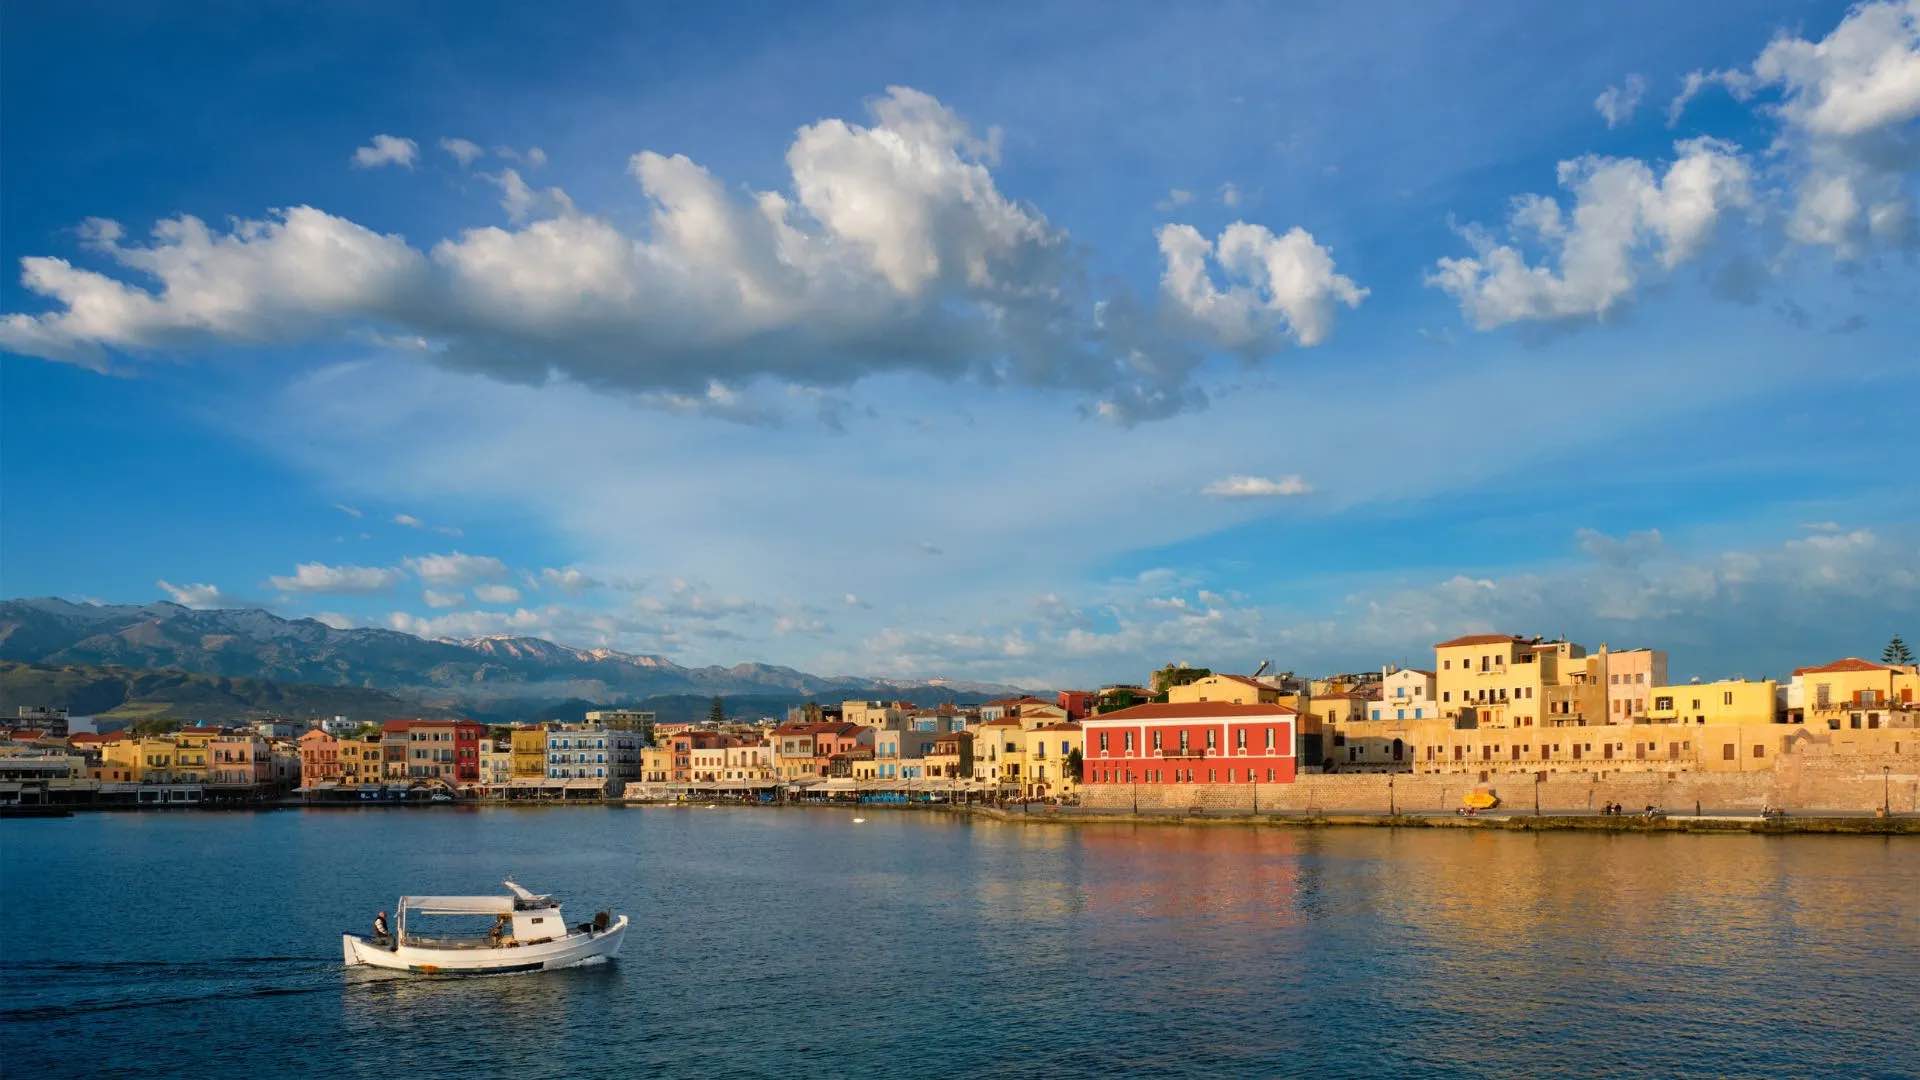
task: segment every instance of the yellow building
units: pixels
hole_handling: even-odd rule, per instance
[[[1362,721],[1344,726],[1333,750],[1334,767],[1343,771],[1407,771],[1421,773],[1509,773],[1636,771],[1679,771],[1733,772],[1771,769],[1775,757],[1787,752],[1804,729],[1779,723],[1636,723],[1575,726],[1459,728],[1450,720],[1392,721]]]
[[[1573,683],[1576,673],[1585,674],[1584,648],[1568,642],[1550,642],[1497,634],[1466,635],[1436,644],[1435,674],[1442,714],[1481,727],[1528,727],[1547,723],[1549,689]]]
[[[1019,719],[1010,716],[980,724],[975,730],[974,757],[974,779],[989,789],[1010,792],[1020,789],[1024,782],[1025,732]]]
[[[1185,684],[1169,687],[1167,691],[1167,702],[1185,704],[1212,702],[1252,705],[1278,703],[1280,692],[1277,688],[1260,683],[1249,677],[1226,674],[1215,674]]]
[[[1025,767],[1021,779],[1023,794],[1030,798],[1057,798],[1071,795],[1078,791],[1080,779],[1079,771],[1071,767],[1070,760],[1076,751],[1083,751],[1084,737],[1081,725],[1070,722],[1055,722],[1024,731],[1024,754],[1021,762]]]
[[[382,743],[378,735],[343,738],[340,742],[338,750],[341,767],[340,783],[344,786],[366,787],[382,785],[384,777]]]
[[[208,776],[208,744],[223,734],[219,728],[196,727],[181,729],[171,734],[175,744],[174,772],[177,779],[186,782],[206,783]]]
[[[1647,691],[1646,719],[1652,723],[1711,724],[1771,724],[1776,721],[1777,703],[1777,684],[1771,680],[1723,680],[1714,682],[1652,687]]]
[[[641,781],[647,783],[667,783],[671,777],[673,766],[673,751],[670,747],[646,746],[640,750],[641,770]]]
[[[1796,669],[1788,696],[1789,709],[1799,708],[1805,725],[1829,730],[1874,729],[1885,727],[1914,727],[1920,704],[1920,678],[1914,665],[1885,665],[1850,656],[1827,664]]]
[[[176,745],[171,738],[162,736],[148,736],[127,739],[107,744],[102,753],[104,766],[117,771],[138,783],[163,784],[176,782],[175,763]]]
[[[547,730],[544,726],[515,727],[511,733],[511,777],[515,779],[545,779],[547,771]]]

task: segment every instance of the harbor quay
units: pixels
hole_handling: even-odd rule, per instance
[[[1796,668],[1786,679],[1671,682],[1666,653],[1500,634],[1469,634],[1437,643],[1433,666],[1314,676],[1260,669],[1245,675],[1171,663],[1135,682],[970,703],[849,700],[795,705],[783,717],[729,717],[720,698],[706,719],[668,722],[637,708],[586,710],[577,720],[492,724],[461,718],[259,718],[245,725],[147,722],[113,727],[48,706],[25,707],[0,744],[0,813],[304,805],[382,807],[478,803],[571,804],[720,802],[1041,808],[1053,819],[1130,815],[1198,818],[1459,817],[1839,814],[1887,818],[1920,813],[1920,667],[1851,657]]]

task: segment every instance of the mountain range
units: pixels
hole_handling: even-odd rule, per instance
[[[58,598],[0,600],[0,659],[45,668],[72,667],[175,671],[227,679],[379,691],[405,701],[488,712],[567,701],[630,705],[652,697],[753,697],[767,701],[883,697],[917,701],[972,700],[1023,692],[1006,684],[940,680],[905,681],[851,676],[819,676],[787,667],[758,663],[689,668],[659,656],[570,647],[540,638],[499,636],[464,639],[429,639],[382,628],[335,628],[312,619],[287,619],[259,609],[200,610],[166,602],[137,605],[77,603]]]

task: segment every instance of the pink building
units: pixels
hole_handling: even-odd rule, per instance
[[[274,764],[271,746],[265,739],[253,734],[229,734],[214,738],[208,742],[208,785],[214,787],[270,789],[274,781]]]

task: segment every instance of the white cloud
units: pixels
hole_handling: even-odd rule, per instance
[[[0,318],[0,347],[101,370],[107,369],[106,349],[138,351],[183,346],[207,338],[247,342],[296,339],[339,319],[354,323],[399,312],[421,288],[427,262],[398,236],[376,234],[349,221],[303,206],[277,212],[268,220],[238,221],[227,235],[214,234],[201,220],[187,215],[158,223],[150,247],[123,247],[118,226],[101,222],[89,231],[89,246],[162,285],[156,294],[58,258],[24,257],[21,283],[31,291],[58,301],[62,309],[37,316],[13,314]]]
[[[1655,267],[1667,271],[1699,254],[1727,212],[1753,204],[1750,167],[1734,146],[1704,137],[1675,144],[1676,158],[1659,177],[1642,160],[1589,156],[1559,163],[1559,181],[1575,198],[1569,215],[1551,198],[1531,194],[1515,200],[1509,228],[1551,254],[1549,260],[1532,265],[1519,247],[1499,243],[1477,226],[1462,231],[1476,251],[1470,258],[1442,258],[1426,281],[1455,297],[1465,315],[1481,330],[1519,321],[1569,319],[1604,315],[1633,294],[1642,276]]]
[[[422,595],[422,599],[430,608],[443,609],[462,606],[465,602],[465,595],[458,591],[445,591],[430,589],[424,589]]]
[[[546,152],[538,147],[532,147],[526,152],[525,159],[529,167],[540,168],[547,164],[548,158]]]
[[[1202,494],[1222,498],[1267,498],[1305,495],[1311,493],[1312,487],[1297,474],[1274,478],[1246,475],[1233,475],[1208,483],[1202,490]]]
[[[1194,289],[1169,313],[1124,291],[1096,298],[1081,249],[1033,207],[1002,194],[992,172],[999,146],[928,94],[897,86],[869,103],[869,125],[828,118],[800,128],[786,151],[787,189],[743,193],[685,157],[641,151],[628,162],[645,214],[581,212],[557,186],[538,193],[513,169],[498,174],[512,226],[462,229],[424,251],[311,207],[291,207],[218,235],[194,217],[161,221],[149,246],[126,246],[115,223],[89,223],[82,238],[127,271],[119,278],[41,256],[22,260],[25,290],[53,301],[53,311],[0,318],[0,348],[105,370],[116,355],[228,342],[281,343],[348,337],[399,342],[440,364],[522,384],[558,378],[632,393],[651,404],[762,418],[742,392],[759,379],[824,390],[895,372],[1035,386],[1084,396],[1100,415],[1126,421],[1169,414],[1205,401],[1192,383],[1199,350],[1223,347],[1256,352],[1286,336],[1307,345],[1325,338],[1334,302],[1356,303],[1363,292],[1332,271],[1327,251],[1298,229],[1276,238],[1260,226],[1237,225],[1221,238],[1221,269],[1245,281],[1218,293],[1206,279],[1207,243],[1180,280]],[[614,224],[639,217],[637,231]]]
[[[784,614],[775,618],[771,628],[776,635],[785,636],[798,634],[803,635],[819,635],[828,632],[829,628],[825,622],[815,617],[792,614]]]
[[[189,608],[200,609],[210,609],[228,606],[230,601],[216,585],[202,583],[175,585],[163,579],[156,581],[156,585],[170,596],[173,602]]]
[[[357,519],[363,517],[363,512],[358,508],[348,505],[340,503],[334,503],[333,508],[350,517]]]
[[[387,589],[400,579],[399,571],[389,568],[346,565],[334,566],[316,562],[298,564],[292,576],[272,576],[267,580],[274,589],[289,593],[371,593]]]
[[[456,159],[460,166],[467,167],[484,155],[485,151],[480,145],[464,138],[452,137],[444,137],[439,140],[439,146]]]
[[[356,619],[343,613],[325,611],[315,613],[309,617],[333,629],[340,630],[350,629],[360,625]]]
[[[352,164],[357,168],[376,168],[391,165],[412,169],[417,159],[418,145],[414,140],[387,134],[374,135],[370,145],[357,148],[352,157]]]
[[[861,608],[869,608],[872,606],[854,593],[849,592],[844,594],[842,602],[846,607]]]
[[[1633,566],[1661,553],[1664,547],[1664,538],[1658,529],[1636,532],[1618,538],[1590,528],[1582,528],[1576,532],[1576,540],[1581,550],[1603,563],[1619,566]]]
[[[1824,39],[1812,40],[1786,33],[1776,36],[1747,70],[1691,72],[1669,110],[1669,123],[1677,122],[1690,100],[1707,87],[1722,86],[1743,102],[1772,91],[1778,96],[1764,110],[1779,122],[1780,131],[1772,151],[1793,179],[1792,209],[1786,226],[1789,237],[1801,243],[1827,247],[1843,259],[1859,258],[1878,246],[1898,248],[1920,245],[1911,180],[1920,163],[1920,139],[1912,124],[1920,115],[1920,2],[1885,0],[1855,5]]]
[[[600,587],[604,584],[575,567],[557,568],[543,568],[540,574],[540,583],[550,587],[556,587],[568,593],[579,593]]]
[[[1169,190],[1166,196],[1155,203],[1155,208],[1163,212],[1172,210],[1187,205],[1193,201],[1194,196],[1192,191],[1186,189],[1174,188]]]
[[[1218,190],[1218,198],[1221,205],[1230,209],[1238,208],[1243,200],[1243,193],[1235,183],[1230,181],[1222,184]]]
[[[1336,304],[1357,307],[1368,291],[1335,271],[1331,250],[1316,243],[1310,233],[1296,227],[1277,237],[1264,226],[1237,222],[1224,229],[1216,243],[1209,243],[1199,231],[1188,225],[1165,225],[1157,233],[1165,268],[1161,281],[1162,295],[1195,326],[1205,331],[1220,347],[1256,354],[1271,353],[1286,339],[1303,346],[1320,345],[1332,332]],[[1245,283],[1216,288],[1208,267],[1210,257],[1229,277]]]
[[[475,556],[456,551],[450,553],[411,557],[405,560],[406,567],[424,581],[441,586],[460,585],[506,576],[507,568],[501,560],[490,556]]]
[[[391,519],[394,524],[413,529],[422,529],[426,528],[425,522],[413,515],[404,513],[397,513]]]
[[[521,598],[520,590],[509,585],[499,584],[474,586],[473,593],[480,602],[491,604],[517,604]]]
[[[1643,99],[1647,86],[1645,78],[1637,73],[1627,75],[1622,84],[1605,88],[1594,102],[1595,108],[1605,120],[1608,128],[1612,129],[1629,122]]]

